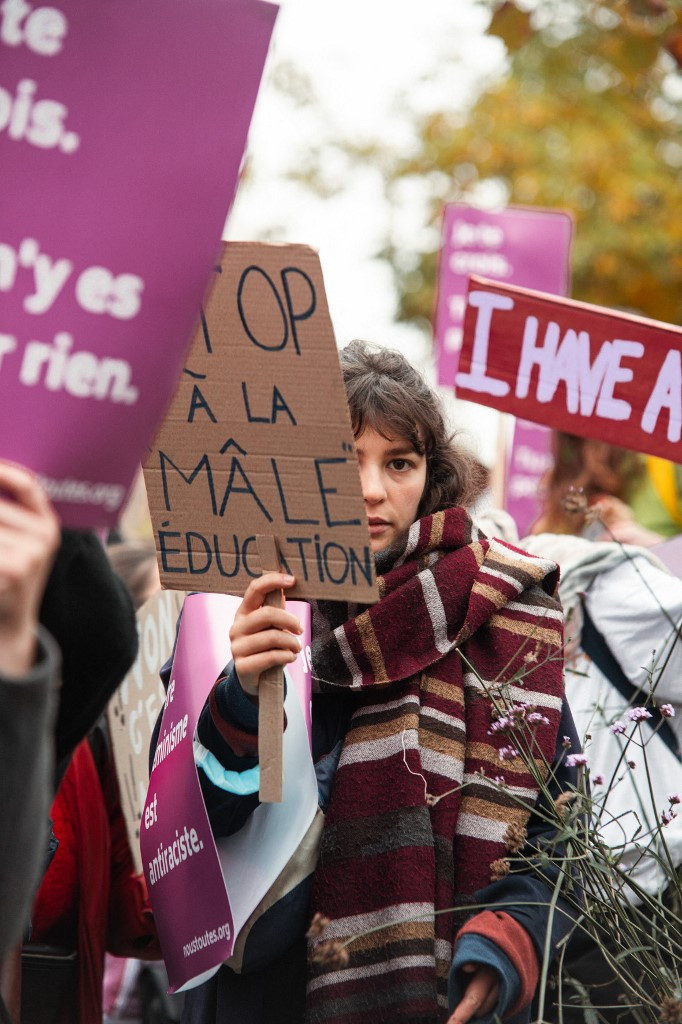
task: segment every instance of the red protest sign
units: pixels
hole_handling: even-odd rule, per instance
[[[568,432],[681,462],[682,425],[682,329],[667,324],[537,292],[470,277],[461,361],[456,380],[457,396]]]

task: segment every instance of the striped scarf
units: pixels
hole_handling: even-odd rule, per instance
[[[510,738],[490,728],[496,717],[492,695],[504,705],[527,702],[543,714],[540,724],[534,726],[534,756],[545,771],[553,759],[562,700],[562,613],[554,595],[558,581],[557,565],[481,535],[463,508],[452,508],[414,522],[403,544],[376,557],[380,600],[366,610],[324,601],[313,607],[313,682],[322,693],[344,686],[361,692],[344,743],[324,830],[314,885],[314,910],[331,919],[320,936],[312,940],[306,1019],[309,1024],[373,1024],[407,1022],[430,1024],[447,1019],[447,980],[463,906],[491,880],[491,863],[507,855],[505,839],[510,824],[525,825],[539,788],[520,759],[501,751]],[[348,964],[314,962],[316,949],[368,932],[347,947]]]

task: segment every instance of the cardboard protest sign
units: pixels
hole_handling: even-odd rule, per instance
[[[172,588],[241,594],[262,569],[255,538],[259,535],[275,536],[283,569],[296,576],[297,583],[287,596],[376,601],[374,567],[351,426],[318,255],[307,246],[252,243],[226,243],[177,391],[144,468],[162,583]]]
[[[439,265],[435,334],[438,357],[438,383],[451,388],[455,379],[461,346],[469,275],[474,274],[505,283],[563,295],[567,294],[570,275],[570,252],[573,226],[571,215],[567,211],[510,206],[498,211],[482,210],[460,203],[449,203],[444,207]]]
[[[579,436],[590,437],[678,462],[682,461],[682,329],[637,316],[616,313],[608,309],[471,277],[462,354],[456,384],[460,396]]]
[[[240,930],[271,887],[310,828],[317,811],[317,785],[310,747],[310,606],[292,601],[286,607],[300,618],[303,629],[303,649],[297,661],[287,668],[287,726],[283,738],[283,802],[259,805],[235,835],[215,841],[212,834],[197,773],[197,761],[205,774],[224,770],[194,738],[196,724],[212,685],[230,658],[229,629],[240,599],[216,594],[192,594],[185,601],[142,822],[140,842],[146,881],[172,991],[192,987],[209,978],[232,953]],[[227,772],[229,784],[254,793],[258,784],[251,779],[260,770],[258,766],[246,772]]]
[[[239,172],[248,129],[277,9],[261,0],[118,0],[114,3],[62,0],[43,6],[33,0],[5,0],[0,6],[0,387],[0,456],[25,464],[40,475],[65,524],[80,527],[114,525],[138,465],[172,395],[211,270]]]
[[[140,646],[136,661],[109,704],[107,711],[108,724],[121,795],[121,804],[127,827],[129,840],[138,872],[143,871],[139,850],[140,823],[146,797],[149,775],[149,752],[153,729],[166,697],[159,673],[162,666],[171,655],[175,638],[177,620],[185,597],[184,593],[165,591],[154,595],[138,610],[137,621]]]

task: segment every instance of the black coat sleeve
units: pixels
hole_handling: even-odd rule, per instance
[[[102,545],[94,533],[64,530],[61,544],[47,584],[39,616],[41,624],[48,630],[59,646],[62,658],[62,681],[56,730],[56,754],[59,778],[72,752],[93,726],[135,659],[138,643],[135,614],[132,600],[123,582],[113,570]]]

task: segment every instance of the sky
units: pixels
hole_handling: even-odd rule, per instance
[[[251,130],[248,149],[248,171],[227,222],[223,237],[304,243],[319,250],[331,316],[339,346],[357,337],[398,348],[434,382],[432,339],[416,328],[396,322],[396,295],[389,266],[375,257],[391,224],[408,248],[424,229],[422,194],[393,208],[388,202],[380,173],[371,165],[350,169],[333,145],[342,138],[356,143],[380,141],[405,151],[413,140],[412,111],[465,107],[475,97],[478,82],[502,68],[502,45],[483,35],[488,16],[471,0],[427,0],[421,6],[409,0],[282,0]],[[288,170],[303,167],[312,147],[320,147],[323,161],[339,185],[333,196],[322,198],[285,177]],[[490,463],[494,456],[497,414],[476,407],[481,458]],[[309,102],[296,104],[276,86],[278,79],[302,81]],[[453,420],[463,413],[445,396]]]

